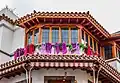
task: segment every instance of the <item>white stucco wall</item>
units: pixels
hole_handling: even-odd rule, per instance
[[[10,53],[12,49],[12,45],[13,37],[13,31],[9,29],[4,26],[2,26],[3,28],[2,36],[1,43],[1,48],[0,49],[8,53]]]
[[[0,64],[2,64],[9,61],[10,59],[11,61],[11,57],[8,56],[0,52]]]
[[[3,27],[0,27],[0,46],[1,48],[1,43],[2,37]]]
[[[24,45],[24,29],[19,27],[16,29],[15,29],[13,37],[12,48],[12,52],[16,50],[18,48],[22,47],[23,49]]]
[[[79,69],[74,70],[72,69],[65,69],[67,70],[61,69],[57,69],[59,70],[53,69],[48,69],[50,70],[45,69],[42,69],[38,70],[34,70],[32,73],[32,83],[44,83],[44,76],[64,76],[64,73],[67,72],[67,76],[75,76],[75,80],[77,80],[77,83],[88,83],[88,79],[91,79],[92,80],[90,75],[87,74],[86,71],[83,71]],[[25,79],[25,74],[21,74],[21,76],[18,76],[12,77],[9,79],[3,78],[5,79],[0,80],[0,83],[14,83]]]

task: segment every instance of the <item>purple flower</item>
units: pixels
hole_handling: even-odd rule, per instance
[[[66,43],[62,43],[62,52],[63,54],[67,53],[67,48]]]
[[[46,51],[47,53],[51,53],[52,45],[51,43],[46,43]]]
[[[56,43],[55,45],[55,49],[57,53],[57,55],[60,51],[59,47],[59,43]]]
[[[72,43],[72,47],[75,48],[76,48],[76,43]]]

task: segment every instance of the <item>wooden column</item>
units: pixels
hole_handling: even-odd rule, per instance
[[[50,27],[49,30],[50,28],[49,35],[49,42],[52,43],[52,27],[50,25]]]
[[[68,38],[68,42],[65,42],[71,44],[71,26],[69,26]]]
[[[41,39],[42,35],[41,36],[42,32],[41,26],[40,25],[39,30],[38,40],[38,44],[41,44],[42,40],[41,42],[42,37]]]
[[[90,35],[88,35],[88,46],[90,46]]]
[[[112,57],[115,58],[116,58],[116,44],[117,43],[113,42],[112,51]]]
[[[78,26],[78,42],[81,43],[82,35],[81,26],[78,25],[77,28]]]
[[[96,50],[98,54],[98,42],[96,42]]]
[[[61,37],[62,39],[61,35],[62,37],[61,31],[61,27],[59,25],[59,43],[63,41],[62,40]]]
[[[105,56],[104,51],[104,47],[100,47],[100,54],[102,57]]]
[[[25,27],[25,31],[24,36],[25,34],[24,39],[24,47],[26,47],[28,42],[28,34],[26,33],[27,29]]]

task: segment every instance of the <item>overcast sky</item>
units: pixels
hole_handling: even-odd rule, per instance
[[[25,14],[33,12],[33,10],[39,11],[43,12],[41,11],[51,11],[49,12],[53,11],[60,12],[58,11],[64,12],[62,11],[68,12],[66,11],[71,12],[77,12],[90,11],[90,12],[95,19],[108,31],[111,33],[115,32],[120,30],[120,0],[2,0],[1,4],[0,5],[0,9],[4,8],[7,4],[9,8],[14,9],[15,9],[14,11],[17,15],[21,17],[22,16],[27,15]]]

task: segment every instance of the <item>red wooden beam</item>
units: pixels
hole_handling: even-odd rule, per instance
[[[84,20],[80,23],[81,25],[85,23],[86,19],[82,19]]]

